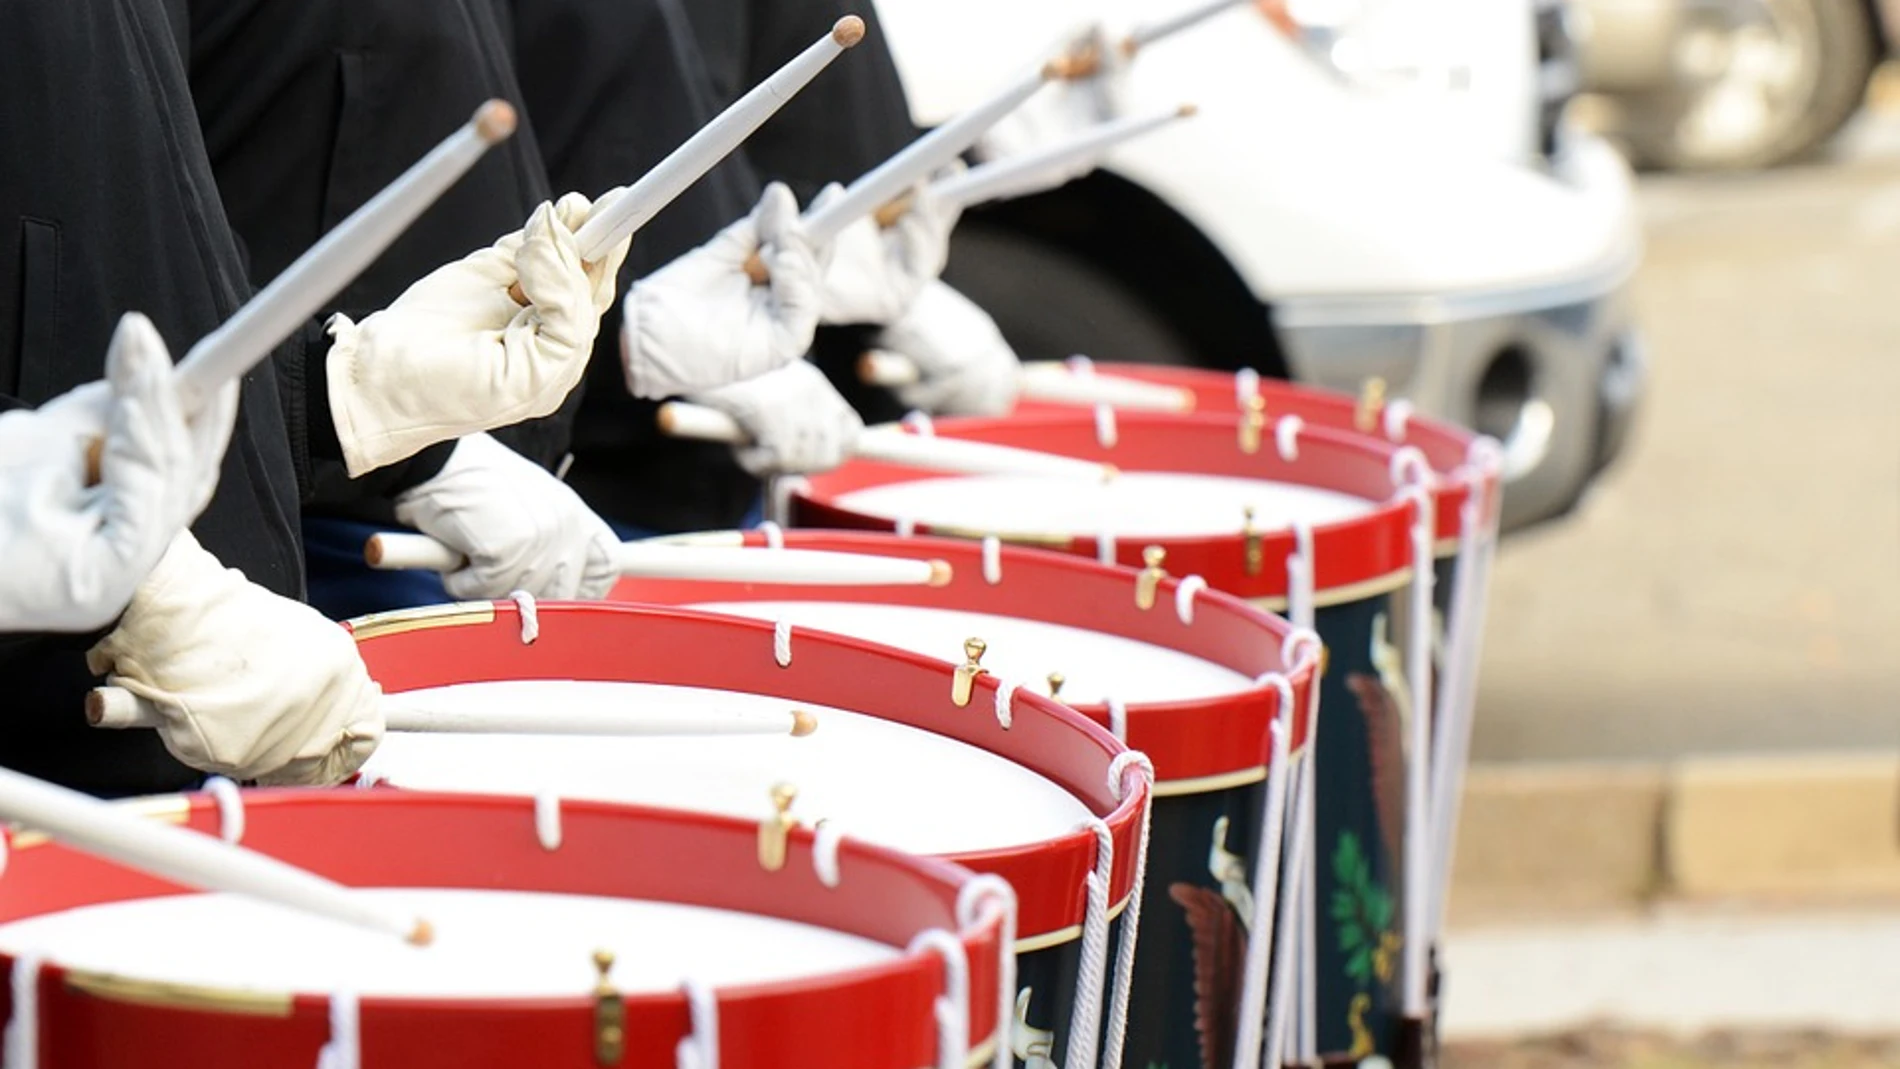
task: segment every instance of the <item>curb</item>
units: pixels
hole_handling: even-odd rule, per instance
[[[1733,899],[1824,901],[1900,898],[1900,751],[1867,753],[1698,757],[1668,763],[1481,765],[1471,769],[1461,816],[1450,923],[1475,924],[1518,916],[1628,909],[1667,899],[1698,901]]]

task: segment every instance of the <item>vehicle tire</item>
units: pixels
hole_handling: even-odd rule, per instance
[[[1079,257],[1041,241],[1000,228],[964,224],[954,234],[944,280],[989,312],[1022,360],[1060,360],[1079,353],[1095,360],[1197,366],[1192,349],[1142,295],[1114,276]]]
[[[1863,0],[1729,0],[1723,3],[1689,3],[1671,50],[1675,82],[1623,98],[1621,133],[1639,166],[1677,170],[1737,170],[1769,167],[1811,156],[1858,111],[1878,57],[1876,34]]]

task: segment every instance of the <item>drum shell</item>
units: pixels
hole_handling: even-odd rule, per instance
[[[951,865],[846,843],[840,868],[857,881],[848,901],[820,884],[811,867],[811,835],[794,832],[787,868],[767,877],[755,868],[756,830],[742,821],[590,803],[564,805],[562,849],[549,852],[536,840],[531,800],[409,793],[282,790],[246,793],[246,844],[351,885],[456,887],[641,897],[743,908],[768,904],[789,919],[877,927],[877,936],[900,946],[922,927],[953,927],[958,884],[969,877]],[[328,995],[221,991],[132,982],[46,965],[37,983],[39,1064],[67,1069],[309,1069],[331,1037]],[[911,1068],[935,1059],[934,999],[943,992],[941,964],[929,955],[818,978],[723,987],[718,990],[722,1065]],[[358,1009],[362,1063],[432,1068],[515,1063],[569,1069],[595,1067],[595,1001],[583,992],[572,998],[363,998]],[[177,886],[53,844],[22,845],[12,853],[0,911],[8,919],[85,904],[176,893]],[[687,1005],[678,993],[627,995],[627,1046],[619,1066],[664,1069],[675,1066],[675,1046],[691,1027]],[[999,929],[993,921],[963,932],[972,981],[972,1033],[984,1044],[995,1031]],[[201,796],[165,814],[207,834],[218,834],[219,809]],[[691,845],[696,863],[665,872],[649,863],[647,850],[678,852]],[[12,985],[0,985],[0,1011],[14,1020]],[[362,850],[366,824],[388,849]],[[889,1025],[879,1031],[858,1028],[867,1012]],[[890,915],[874,923],[863,919],[880,908]]]

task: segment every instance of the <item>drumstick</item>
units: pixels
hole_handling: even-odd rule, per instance
[[[513,134],[517,120],[514,108],[505,101],[496,99],[485,102],[470,120],[314,244],[220,326],[198,340],[175,369],[184,413],[194,416],[220,388],[244,375],[369,265],[490,148]],[[104,441],[96,440],[88,445],[86,460],[87,485],[98,484]]]
[[[811,245],[821,248],[829,243],[847,226],[888,206],[884,219],[892,222],[903,210],[896,205],[911,187],[952,161],[1045,84],[1061,75],[1061,64],[1052,62],[1014,81],[990,98],[919,138],[875,168],[853,181],[841,195],[822,207],[807,210],[802,221]],[[769,283],[769,273],[760,254],[755,253],[744,266],[754,284]]]
[[[625,577],[748,583],[803,584],[833,586],[946,586],[953,575],[949,562],[822,551],[648,544],[624,542],[616,551],[616,569]],[[461,569],[467,563],[462,553],[425,535],[386,533],[371,536],[365,547],[365,561],[378,570],[428,570],[446,573]]]
[[[1186,30],[1230,8],[1239,6],[1252,0],[1206,0],[1206,2],[1162,20],[1135,28],[1123,41],[1120,46],[1125,55],[1132,56],[1141,49]]]
[[[200,890],[238,894],[399,937],[418,946],[429,944],[434,932],[426,920],[391,911],[333,881],[280,860],[207,835],[140,816],[133,811],[11,770],[0,769],[0,818],[42,832],[74,848]]]
[[[855,456],[882,463],[956,473],[1041,476],[1102,482],[1111,481],[1117,473],[1115,466],[1049,453],[952,437],[911,434],[895,427],[873,426],[859,433]],[[678,437],[744,446],[750,440],[741,426],[728,415],[713,409],[680,402],[662,404],[657,417],[662,432]]]
[[[1022,398],[1042,402],[1083,406],[1107,405],[1116,408],[1141,411],[1191,412],[1197,405],[1192,391],[1121,376],[1076,373],[1060,362],[1040,361],[1023,364],[1019,377],[1019,394]],[[892,388],[913,384],[921,380],[921,371],[909,357],[887,351],[875,350],[864,353],[858,364],[859,379],[868,385]]]
[[[725,158],[797,94],[844,51],[861,42],[867,30],[860,17],[847,14],[829,32],[718,115],[630,187],[624,187],[607,195],[614,198],[583,225],[577,235],[583,260],[597,260],[621,240],[640,229],[668,204]]]
[[[1109,121],[1047,147],[987,163],[965,172],[939,180],[930,186],[932,194],[945,204],[961,209],[988,202],[1027,195],[1062,186],[1083,165],[1093,168],[1110,148],[1195,114],[1197,109],[1191,104],[1152,113]]]
[[[384,704],[385,725],[389,731],[413,733],[625,736],[630,737],[742,735],[810,736],[817,728],[816,716],[802,708],[779,713],[742,710],[702,714],[572,708],[539,711],[466,709],[451,710],[406,706],[395,696]],[[87,696],[87,717],[91,726],[111,729],[154,728],[162,725],[163,716],[153,704],[119,687],[99,687]]]

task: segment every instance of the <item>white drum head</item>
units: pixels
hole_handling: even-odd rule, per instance
[[[819,727],[811,736],[641,737],[389,734],[363,771],[411,789],[520,794],[542,793],[710,812],[758,821],[774,813],[769,795],[775,783],[791,783],[799,793],[792,814],[808,825],[829,818],[848,836],[915,853],[940,854],[1029,845],[1070,834],[1092,816],[1084,804],[1047,778],[989,752],[921,729],[842,710],[738,692],[646,684],[579,681],[523,681],[450,686],[391,695],[390,702],[418,708],[475,709],[593,708],[685,712],[809,710]],[[993,716],[991,708],[972,705],[969,716]]]

